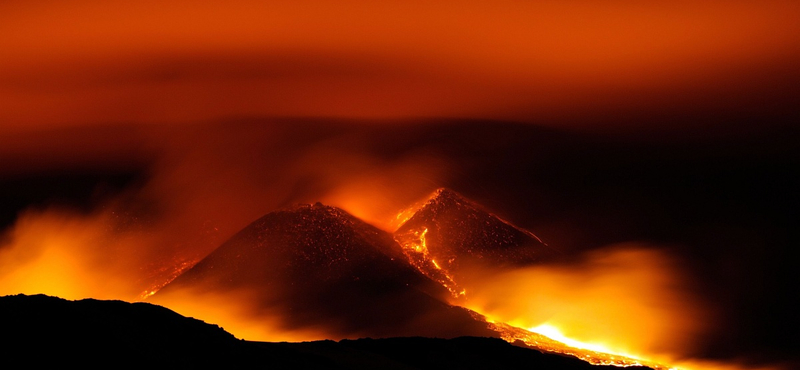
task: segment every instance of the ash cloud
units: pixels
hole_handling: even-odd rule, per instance
[[[28,271],[43,271],[35,256],[48,256],[50,252],[70,255],[70,259],[46,277],[64,284],[63,290],[55,284],[46,292],[71,297],[99,297],[132,299],[172,273],[174,266],[196,262],[245,225],[267,212],[294,204],[320,201],[350,209],[356,215],[379,226],[386,224],[403,205],[444,181],[447,171],[444,160],[432,156],[423,149],[401,147],[388,153],[384,149],[392,143],[388,136],[367,138],[358,125],[331,124],[316,122],[290,121],[271,124],[241,122],[217,125],[135,127],[135,140],[127,134],[131,129],[115,130],[107,127],[102,136],[92,129],[74,131],[59,147],[14,147],[5,149],[20,160],[2,169],[11,176],[24,177],[30,172],[37,173],[86,166],[85,158],[95,158],[97,169],[127,161],[150,163],[142,172],[141,180],[111,196],[76,207],[46,201],[24,212],[7,232],[0,254],[4,262],[4,293],[33,292],[15,285],[16,276],[29,276]],[[99,287],[85,282],[106,280],[110,274],[121,284]],[[128,147],[147,148],[141,151],[127,151]],[[48,188],[57,190],[61,185],[53,182]],[[41,235],[49,235],[55,240],[43,240]],[[119,150],[108,149],[120,143]],[[45,144],[55,140],[41,139]]]

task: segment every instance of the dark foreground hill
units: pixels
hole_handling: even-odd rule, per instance
[[[617,369],[609,366],[594,366],[574,358],[542,353],[531,349],[515,346],[496,338],[463,337],[451,339],[436,339],[419,337],[306,342],[302,343],[267,343],[238,340],[217,326],[182,316],[168,309],[150,304],[88,299],[73,301],[41,295],[0,296],[1,348],[8,361],[15,360],[21,368],[35,365],[109,367],[147,366],[152,367],[177,366],[184,368],[197,365],[234,367],[255,365],[272,369],[536,369],[570,370]]]

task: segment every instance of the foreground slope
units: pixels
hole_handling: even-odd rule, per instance
[[[571,370],[613,369],[607,366],[594,366],[574,358],[542,353],[530,349],[514,346],[498,339],[489,338],[463,337],[453,339],[409,338],[368,339],[295,343],[269,343],[238,340],[217,326],[181,316],[165,308],[151,304],[93,300],[68,301],[57,297],[16,295],[0,297],[0,314],[2,353],[11,355],[6,360],[16,360],[17,364],[58,366],[123,367],[137,366],[160,367],[219,366],[230,367],[262,365],[272,369],[536,369]]]
[[[1,340],[3,353],[20,355],[19,359],[34,364],[46,363],[63,364],[101,364],[112,358],[120,362],[108,362],[109,365],[123,363],[184,364],[202,363],[196,355],[204,353],[206,359],[219,359],[238,352],[236,338],[216,325],[207,324],[199,320],[184,317],[166,308],[148,303],[130,303],[119,301],[103,301],[91,299],[72,301],[41,295],[29,296],[17,295],[0,297]]]

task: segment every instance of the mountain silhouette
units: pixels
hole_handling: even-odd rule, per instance
[[[388,233],[369,225],[340,209],[317,203],[269,213],[246,227],[152,297],[154,301],[178,291],[189,291],[197,293],[247,290],[257,297],[255,304],[266,312],[277,313],[286,329],[322,328],[333,337],[352,338],[356,337],[425,336],[448,338],[467,335],[480,336],[497,336],[480,320],[476,320],[470,311],[443,303],[448,291],[409,264],[401,248]]]
[[[239,340],[217,326],[182,316],[166,308],[147,303],[134,303],[88,299],[73,301],[42,295],[0,296],[0,343],[7,362],[21,368],[38,366],[107,368],[128,367],[205,367],[238,368],[264,366],[274,369],[472,369],[518,369],[541,368],[557,370],[612,370],[611,366],[594,366],[573,357],[542,353],[532,349],[516,346],[495,338],[463,337],[448,339],[413,337],[399,338],[344,340],[337,342],[330,340],[296,343],[273,343]]]
[[[172,364],[176,365],[201,364],[203,358],[208,360],[219,359],[240,352],[235,347],[238,341],[234,336],[215,325],[207,324],[199,320],[184,317],[166,308],[148,303],[129,303],[121,301],[104,301],[92,299],[73,301],[42,295],[17,295],[0,297],[0,319],[2,323],[2,352],[24,362],[26,358],[31,364],[62,364],[102,365],[109,366],[122,363],[160,365]]]

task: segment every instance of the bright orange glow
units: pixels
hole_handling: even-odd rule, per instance
[[[410,151],[379,156],[362,137],[346,130],[317,141],[287,142],[266,123],[245,133],[216,128],[205,133],[158,124],[205,122],[228,117],[269,116],[371,118],[444,117],[490,118],[556,125],[592,126],[607,115],[624,116],[676,110],[735,113],[738,109],[779,114],[786,87],[793,88],[800,56],[800,3],[786,0],[677,2],[591,1],[338,1],[156,1],[116,2],[89,0],[59,1],[0,1],[0,175],[63,169],[126,166],[156,158],[144,186],[120,197],[144,204],[143,215],[118,213],[125,208],[112,202],[89,213],[55,209],[25,212],[0,241],[0,294],[43,293],[69,298],[147,299],[241,227],[265,212],[296,202],[321,202],[339,207],[385,231],[394,231],[412,215],[418,205],[396,212],[448,180],[454,169],[421,144]],[[705,325],[713,325],[695,297],[687,294],[668,257],[647,247],[629,246],[572,263],[453,277],[446,259],[435,260],[427,251],[425,228],[397,238],[414,265],[472,308],[499,322],[532,329],[574,346],[676,363]],[[286,332],[272,314],[246,312],[247,295],[218,298],[227,304],[214,308],[193,306],[189,300],[168,302],[180,312],[223,325],[241,338],[265,340],[323,339],[323,331]],[[130,123],[136,130],[78,138],[56,131],[39,134],[56,126]],[[238,316],[263,318],[264,327]]]
[[[530,344],[542,349],[575,355],[593,363],[625,365],[640,363],[659,368],[656,363],[675,365],[682,369],[738,369],[735,365],[702,363],[680,360],[681,354],[692,342],[692,337],[703,329],[708,318],[692,297],[682,292],[680,276],[670,268],[671,260],[654,249],[631,245],[625,245],[598,252],[572,264],[546,265],[508,271],[475,271],[457,284],[446,270],[428,255],[425,229],[399,240],[411,262],[421,271],[449,289],[455,298],[454,302],[486,315],[507,340],[534,338]],[[123,230],[113,220],[113,213],[82,216],[66,211],[51,210],[41,213],[29,213],[23,216],[7,236],[8,243],[0,250],[0,290],[3,294],[24,293],[44,293],[68,298],[145,299],[195,262],[190,259],[157,259],[152,251],[141,251],[137,246],[160,245],[157,238],[148,241],[147,232]],[[289,329],[282,326],[280,317],[274,313],[257,311],[252,304],[253,298],[245,292],[232,292],[199,300],[186,291],[155,301],[181,313],[220,325],[240,338],[269,341],[294,341],[327,339],[325,330],[312,328]],[[219,302],[209,307],[196,302]],[[148,264],[154,260],[162,261],[157,265]],[[531,328],[526,333],[519,328]]]
[[[665,255],[653,249],[635,245],[622,245],[595,253],[571,264],[545,265],[510,271],[493,273],[481,272],[464,284],[470,291],[467,307],[486,315],[496,322],[502,322],[541,334],[572,347],[646,361],[673,365],[684,351],[691,350],[695,338],[711,323],[699,300],[687,293],[680,277],[671,266],[673,262]]]
[[[355,0],[334,3],[319,1],[170,1],[107,2],[82,0],[74,1],[4,2],[0,7],[0,50],[6,51],[0,63],[0,119],[9,126],[63,124],[86,122],[186,122],[233,115],[373,117],[448,116],[530,120],[553,119],[575,123],[589,115],[673,108],[680,104],[715,109],[736,108],[739,103],[762,110],[779,91],[764,96],[760,94],[773,88],[767,77],[792,76],[799,55],[800,5],[784,0],[679,2],[591,1],[543,2],[521,1],[398,1],[374,2]],[[750,92],[744,99],[727,91]]]
[[[92,298],[118,298],[120,293],[130,288],[126,282],[117,275],[124,270],[125,266],[115,264],[113,259],[107,259],[95,250],[98,234],[98,229],[102,229],[104,220],[98,218],[82,219],[73,214],[52,211],[44,214],[36,215],[30,213],[22,216],[17,225],[8,237],[8,243],[0,251],[0,289],[4,294],[23,293],[43,293],[71,299]]]
[[[144,230],[125,230],[121,228],[113,213],[84,216],[65,210],[50,210],[42,213],[29,212],[23,215],[0,246],[0,294],[48,294],[70,299],[80,299],[85,298],[134,300],[143,299],[196,261],[175,255],[175,251],[165,250],[160,251],[152,246],[164,240],[150,235]]]
[[[430,229],[426,227],[396,233],[395,238],[402,247],[411,264],[424,274],[447,288],[456,300],[450,303],[465,306],[485,316],[502,338],[510,342],[519,340],[541,350],[574,355],[594,364],[625,366],[644,365],[659,369],[667,369],[658,362],[667,363],[675,359],[671,355],[691,346],[691,339],[704,329],[706,319],[698,302],[685,292],[680,275],[675,272],[668,257],[654,249],[633,245],[620,246],[598,252],[577,263],[556,265],[538,264],[526,268],[499,269],[491,264],[463,273],[457,284],[450,272],[442,268],[429,251],[426,236]],[[397,214],[396,220],[409,220],[420,207],[419,203]],[[438,190],[425,201],[440,194]]]
[[[543,332],[537,332],[520,328],[490,319],[487,319],[491,328],[500,333],[501,338],[511,343],[522,342],[526,345],[537,349],[541,351],[550,352],[573,356],[595,365],[610,365],[622,367],[641,365],[650,367],[659,370],[665,370],[666,366],[650,360],[640,359],[630,355],[618,353],[601,345],[583,343],[565,336],[556,328],[545,324],[537,328]]]
[[[402,247],[410,263],[425,275],[441,284],[451,293],[454,298],[463,298],[466,294],[466,290],[458,285],[453,276],[447,270],[442,268],[433,258],[429,253],[426,241],[427,227],[426,229],[409,232],[410,233],[395,236],[395,238]]]
[[[416,153],[392,163],[379,162],[363,156],[343,154],[351,150],[338,145],[334,147],[320,148],[318,153],[309,153],[307,161],[303,160],[299,167],[304,169],[312,168],[321,170],[328,181],[336,183],[334,187],[321,198],[321,202],[344,209],[355,216],[388,232],[393,232],[404,222],[403,215],[397,213],[397,209],[402,209],[431,191],[431,189],[448,178],[449,170],[443,161],[421,153]],[[327,168],[319,163],[319,158],[338,158],[340,163],[346,163],[346,166]],[[409,208],[406,216],[410,217],[415,209]]]
[[[601,344],[595,344],[579,342],[579,341],[571,339],[563,335],[558,328],[548,324],[542,324],[534,328],[526,329],[532,332],[544,335],[550,338],[566,344],[572,347],[613,354],[617,354],[629,357],[635,357],[628,354],[616,353],[612,350]]]
[[[134,152],[138,146],[157,153],[158,161],[151,166],[152,175],[140,189],[133,189],[87,213],[55,208],[26,211],[5,234],[0,247],[0,294],[45,293],[71,299],[83,298],[144,300],[155,291],[251,221],[269,211],[296,202],[320,201],[342,208],[383,229],[393,231],[419,208],[420,204],[397,213],[439,186],[456,169],[422,149],[389,158],[374,155],[361,136],[346,130],[317,141],[285,142],[275,128],[265,125],[238,131],[227,128],[204,128],[204,132],[183,128],[176,130],[160,127],[138,131],[122,146]],[[674,261],[654,247],[643,245],[620,245],[565,263],[499,271],[459,271],[457,278],[447,270],[448,260],[429,256],[425,229],[398,239],[415,265],[451,291],[454,303],[473,309],[494,321],[522,328],[536,328],[546,324],[558,329],[561,342],[603,345],[603,351],[679,366],[697,337],[713,322],[702,308],[702,302],[687,292]],[[327,338],[323,329],[288,330],[272,312],[252,312],[248,295],[237,291],[235,295],[215,298],[221,305],[203,308],[190,300],[162,302],[181,313],[223,326],[239,338],[263,340],[306,340]],[[47,156],[70,156],[76,161],[103,155],[107,148],[48,146],[59,141],[57,135],[43,141],[50,151]],[[151,206],[125,213],[125,201]],[[0,148],[18,157],[23,145]],[[43,168],[59,168],[58,158]],[[253,160],[260,149],[269,154]]]
[[[182,262],[179,262],[174,265],[163,268],[167,272],[164,277],[155,282],[155,284],[143,292],[139,296],[139,300],[145,300],[152,296],[187,270],[193,266],[199,261],[186,261]]]

